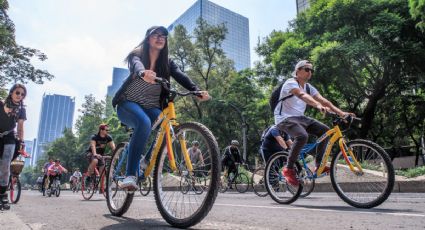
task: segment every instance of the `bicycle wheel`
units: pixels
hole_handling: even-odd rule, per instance
[[[263,167],[259,167],[261,168],[257,168],[252,175],[251,179],[254,192],[257,196],[264,197],[268,195],[267,190],[265,186],[265,168]]]
[[[240,193],[245,193],[248,189],[250,184],[249,182],[249,178],[246,174],[242,173],[238,173],[238,175],[235,179],[235,184],[236,190]]]
[[[151,187],[151,178],[150,176],[148,177],[143,181],[139,181],[139,185],[138,183],[140,189],[139,190],[142,196],[146,196],[150,193]]]
[[[171,170],[170,163],[168,157],[168,151],[165,142],[162,145],[162,150],[156,161],[155,169],[153,178],[155,195],[155,200],[159,211],[164,219],[173,226],[181,228],[186,228],[194,225],[201,221],[209,212],[213,205],[217,196],[219,179],[220,171],[219,173],[220,166],[218,145],[212,133],[204,126],[198,123],[186,123],[175,127],[172,139],[172,147],[176,163],[183,166],[174,171]],[[197,194],[196,191],[190,189],[187,193],[180,192],[180,181],[185,171],[189,171],[183,163],[183,158],[181,145],[183,140],[186,143],[191,143],[195,140],[199,142],[199,148],[203,156],[204,164],[202,171],[208,176],[206,185],[202,194]],[[194,171],[200,169],[194,166]]]
[[[107,205],[110,212],[113,216],[121,216],[127,212],[132,202],[134,196],[134,192],[130,192],[124,189],[122,189],[118,186],[118,182],[124,180],[126,171],[127,158],[128,154],[128,143],[127,142],[123,143],[120,143],[116,148],[111,160],[110,166],[108,167],[106,179],[106,195]]]
[[[21,193],[21,184],[19,178],[16,176],[12,176],[11,179],[10,188],[9,186],[10,192],[9,190],[10,196],[10,202],[14,204],[15,204],[19,201]]]
[[[278,152],[273,155],[269,160],[266,166],[265,173],[265,183],[268,193],[275,202],[282,204],[289,204],[297,200],[301,193],[303,188],[300,182],[298,186],[293,186],[287,183],[282,173],[283,168],[287,162],[287,155],[282,152]],[[297,161],[294,168],[299,176],[301,166]]]
[[[358,172],[357,168],[354,163],[352,164],[357,172],[352,172],[344,158],[343,153],[339,152],[332,160],[331,165],[331,171],[330,175],[333,188],[343,201],[357,208],[370,208],[378,206],[386,200],[392,192],[395,178],[394,173],[394,169],[389,156],[379,145],[367,140],[357,139],[347,143],[348,148],[350,148],[362,167],[362,173]]]
[[[95,190],[96,177],[97,176],[93,175],[89,177],[85,174],[82,178],[82,185],[81,189],[82,195],[85,200],[90,200],[94,194],[96,189]]]
[[[59,197],[61,191],[60,184],[55,185],[57,186],[55,192],[56,197]]]
[[[313,192],[315,185],[315,179],[313,178],[313,174],[309,168],[305,168],[303,167],[301,171],[300,175],[302,179],[303,187],[302,193],[300,195],[301,198],[304,198],[311,194]]]

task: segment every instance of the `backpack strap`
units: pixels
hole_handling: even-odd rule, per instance
[[[292,97],[293,96],[295,95],[293,94],[289,94],[291,95],[288,95],[284,97],[283,98],[278,100],[278,104],[280,101],[281,103],[282,101],[280,110],[279,115],[281,115],[283,106],[283,101]],[[308,83],[306,83],[306,90],[307,94],[311,95],[311,93],[310,84]],[[308,107],[308,104],[307,105]]]

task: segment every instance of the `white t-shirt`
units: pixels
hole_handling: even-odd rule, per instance
[[[294,95],[293,97],[288,98],[283,101],[279,101],[274,111],[275,124],[279,124],[284,120],[289,117],[299,116],[303,116],[307,105],[303,100],[298,97]],[[291,95],[290,91],[295,88],[299,88],[303,92],[307,93],[306,87],[307,85],[306,83],[303,88],[299,85],[295,78],[291,78],[286,80],[282,87],[279,99],[281,99],[287,96]],[[310,96],[314,96],[319,93],[316,88],[309,84],[310,92]]]

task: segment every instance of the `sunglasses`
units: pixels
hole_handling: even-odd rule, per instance
[[[313,72],[315,71],[311,68],[305,67],[307,68],[300,68],[307,72],[315,73]]]
[[[15,95],[24,97],[25,95],[25,93],[20,91],[15,91]]]
[[[152,34],[151,37],[155,39],[164,39],[164,41],[167,37],[167,35],[158,34],[154,33],[156,34]]]
[[[102,129],[100,130],[104,130],[108,132],[110,130],[108,129]]]

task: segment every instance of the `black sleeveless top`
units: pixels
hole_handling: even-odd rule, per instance
[[[20,107],[14,111],[11,112],[13,113],[7,114],[4,110],[4,102],[0,100],[0,133],[1,133],[15,129],[17,122],[17,121],[21,119],[26,120],[26,111],[24,107]],[[14,132],[12,132],[2,138],[4,144],[14,144],[15,142]]]

